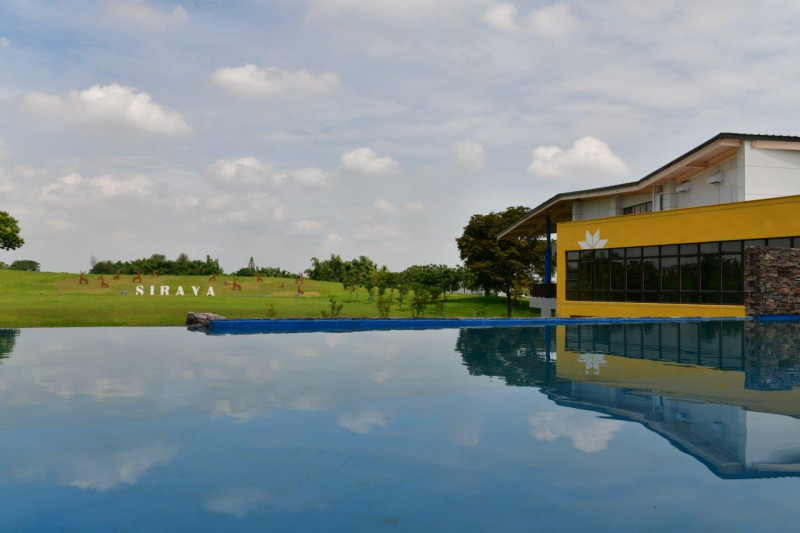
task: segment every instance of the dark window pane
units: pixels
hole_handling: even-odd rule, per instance
[[[792,247],[795,248],[800,248],[800,237],[794,237],[793,239],[793,243]]]
[[[591,291],[582,291],[580,294],[580,299],[584,301],[593,301],[594,299],[594,293]]]
[[[593,261],[594,259],[594,250],[584,250],[580,251],[580,256],[581,260],[586,261]]]
[[[661,301],[661,296],[660,292],[656,291],[645,291],[643,294],[643,302],[650,302],[657,303]]]
[[[714,242],[712,243],[700,243],[700,253],[719,253],[719,242]]]
[[[722,291],[739,291],[743,290],[743,271],[742,258],[741,254],[735,254],[731,255],[722,255]]]
[[[677,255],[678,253],[678,245],[663,245],[665,246],[661,246],[661,255],[664,256],[668,256]]]
[[[643,247],[643,249],[642,253],[644,257],[657,257],[659,254],[659,247],[657,246],[646,246],[648,247]]]
[[[679,288],[679,282],[678,257],[662,257],[661,262],[661,287],[662,291],[677,291]]]
[[[641,248],[639,247],[629,247],[631,248],[626,248],[626,257],[629,258],[636,258],[641,257]]]
[[[609,257],[613,259],[620,259],[624,258],[625,250],[624,248],[613,248],[608,250],[609,254]]]
[[[577,280],[579,277],[579,261],[568,261],[566,270],[567,280],[573,280],[573,279]]]
[[[566,295],[566,299],[568,300],[575,301],[579,300],[580,298],[579,292],[575,291],[567,291]]]
[[[624,302],[625,300],[625,292],[621,291],[611,291],[610,294],[610,301],[620,302]]]
[[[580,286],[580,284],[578,280],[568,280],[566,283],[566,287],[568,291],[572,291],[579,290]]]
[[[701,290],[706,291],[716,291],[720,289],[720,266],[719,255],[713,254],[701,255],[700,263],[701,279]]]
[[[646,258],[642,260],[643,282],[643,286],[644,290],[660,290],[659,262],[658,258]]]
[[[744,305],[744,294],[741,292],[722,292],[721,295],[721,303],[724,305]]]
[[[637,259],[626,259],[626,290],[631,291],[637,291],[641,290],[642,278],[641,280],[642,273],[641,260]]]
[[[764,246],[765,244],[765,239],[752,239],[750,240],[745,240],[743,244],[745,246],[743,247],[760,246]]]
[[[695,291],[699,289],[699,281],[698,260],[697,256],[680,257],[680,287],[682,291]]]
[[[595,300],[600,301],[608,301],[609,299],[609,295],[608,291],[599,291],[595,292]]]
[[[580,252],[578,251],[567,251],[566,254],[566,259],[569,260],[578,260],[580,257]]]
[[[726,241],[721,243],[721,249],[722,253],[734,253],[742,251],[742,241]]]
[[[602,261],[598,261],[595,263],[596,273],[596,277],[595,286],[596,290],[608,290],[609,286],[609,261],[606,260]]]
[[[699,303],[699,293],[695,292],[681,292],[680,298],[682,303]]]
[[[680,255],[694,255],[698,253],[698,244],[695,243],[691,244],[684,244],[680,245]]]
[[[719,304],[719,292],[701,292],[700,295],[701,303],[706,304]]]
[[[772,247],[787,248],[791,248],[791,238],[771,238],[767,240],[767,246]]]
[[[626,300],[629,302],[640,302],[642,301],[642,297],[641,292],[637,291],[634,292],[628,291]]]
[[[625,290],[625,264],[624,260],[612,260],[610,264],[610,286],[611,290]]]
[[[581,264],[580,285],[582,291],[590,291],[594,289],[594,262],[583,262],[582,260]]]
[[[679,299],[678,294],[678,292],[662,292],[662,302],[665,303],[678,303]]]
[[[598,260],[603,260],[608,259],[608,250],[602,249],[598,249],[600,250],[595,250],[595,260],[600,261]]]

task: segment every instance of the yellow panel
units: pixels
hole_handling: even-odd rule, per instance
[[[598,230],[600,242],[605,241],[604,248],[658,245],[793,236],[800,236],[800,195],[771,199],[706,206],[635,215],[629,215],[562,223],[557,225],[558,249],[557,275],[559,280],[566,280],[566,252],[581,249],[579,242],[587,240],[587,230],[592,237]],[[566,301],[566,282],[558,282],[557,311],[559,316],[640,317],[696,316],[701,317],[744,316],[744,306],[680,304],[662,304]]]

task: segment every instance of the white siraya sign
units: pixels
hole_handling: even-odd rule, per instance
[[[178,286],[174,293],[171,292],[170,286],[164,285],[157,287],[153,285],[149,285],[149,291],[146,291],[144,285],[137,285],[135,289],[135,294],[138,296],[146,295],[153,296],[168,296],[172,295],[177,296],[186,296],[183,286]],[[190,286],[191,291],[190,294],[198,297],[201,292],[201,286]],[[215,296],[214,288],[209,286],[205,292],[205,296]]]

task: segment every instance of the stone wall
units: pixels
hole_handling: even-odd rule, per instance
[[[747,247],[744,253],[744,275],[745,309],[747,316],[782,315],[789,315],[800,314],[800,249],[796,249],[761,247]]]

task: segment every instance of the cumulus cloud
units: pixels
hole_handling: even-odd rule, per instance
[[[423,202],[417,201],[415,202],[410,202],[405,204],[404,207],[406,210],[416,212],[422,211],[424,209],[424,205]]]
[[[85,178],[78,173],[73,172],[42,188],[40,199],[48,201],[63,202],[75,197],[82,197],[88,199],[100,197],[106,198],[119,197],[136,197],[143,198],[151,195],[155,187],[154,181],[147,177],[139,175],[128,178],[119,178],[113,175],[103,175],[91,178]]]
[[[234,487],[219,492],[206,499],[205,506],[208,511],[215,513],[228,514],[241,518],[262,507],[266,506],[271,500],[269,492],[257,487]]]
[[[314,187],[325,186],[329,184],[329,176],[327,172],[317,167],[305,167],[301,168],[289,170],[278,175],[275,179],[281,180],[288,179],[303,185],[312,186]]]
[[[406,233],[399,229],[394,224],[374,225],[367,224],[360,227],[357,231],[355,237],[357,240],[370,241],[377,241],[389,239],[403,239],[407,237]]]
[[[573,448],[586,453],[595,453],[605,450],[617,431],[623,428],[623,422],[616,420],[600,419],[580,411],[540,412],[528,418],[531,435],[539,441],[554,442],[560,438],[570,438]]]
[[[329,247],[336,247],[340,245],[340,244],[344,242],[344,238],[342,238],[339,234],[331,232],[325,239],[325,244]]]
[[[418,22],[432,17],[443,18],[454,18],[459,16],[465,9],[475,4],[482,4],[484,0],[405,0],[401,2],[396,0],[306,0],[311,9],[309,14],[313,18],[325,18],[339,16],[345,16],[355,13],[383,20],[392,23]]]
[[[4,37],[0,37],[0,48],[8,47],[11,43],[11,42],[8,38]]]
[[[516,6],[510,3],[500,3],[492,6],[483,13],[481,20],[488,26],[501,31],[510,32],[517,30],[516,18],[517,14],[517,10]]]
[[[484,147],[479,143],[468,140],[465,140],[454,143],[451,148],[453,155],[459,167],[466,170],[475,171],[483,168],[486,161],[486,155]]]
[[[106,9],[113,17],[125,22],[147,29],[160,30],[172,25],[184,24],[188,19],[188,14],[184,8],[180,6],[175,6],[170,10],[163,10],[147,5],[143,0],[116,0],[106,2]]]
[[[227,185],[260,185],[271,179],[272,168],[269,164],[263,163],[255,157],[245,157],[231,160],[220,159],[208,167],[208,173],[212,178],[221,183]]]
[[[389,174],[398,172],[400,168],[398,163],[395,159],[388,155],[379,155],[371,147],[361,147],[341,155],[340,160],[343,168],[347,170],[366,175],[372,175]]]
[[[319,74],[314,74],[304,70],[296,71],[285,71],[272,67],[260,67],[253,64],[247,64],[240,67],[222,68],[215,70],[211,75],[209,79],[211,83],[221,88],[237,94],[252,97],[272,97],[284,95],[309,94],[321,94],[329,92],[336,88],[339,83],[339,77],[331,72],[326,72]]]
[[[190,129],[179,112],[168,108],[154,102],[148,93],[133,88],[114,83],[104,86],[96,85],[84,90],[71,90],[66,97],[37,92],[31,92],[24,95],[21,100],[22,109],[37,117],[107,125],[121,125],[152,134],[172,136],[189,133]]]
[[[528,26],[532,32],[541,37],[554,39],[563,37],[573,32],[577,27],[577,21],[573,15],[568,5],[564,4],[555,4],[535,9],[528,15],[526,21]]]
[[[287,233],[291,234],[308,235],[319,234],[324,230],[325,226],[320,222],[312,220],[302,220],[292,224]]]
[[[373,411],[364,411],[356,413],[340,415],[337,422],[339,426],[347,429],[353,432],[361,434],[368,434],[378,428],[386,428],[390,421],[388,416],[384,413]]]
[[[390,215],[395,215],[399,213],[399,209],[396,205],[389,201],[384,199],[377,199],[373,204],[373,208],[377,211],[383,214]]]
[[[622,159],[612,152],[608,144],[592,136],[586,136],[575,141],[572,146],[565,150],[555,146],[539,146],[532,151],[532,162],[527,168],[533,174],[546,177],[574,177],[580,174],[599,175],[620,175],[628,172],[628,166]]]

